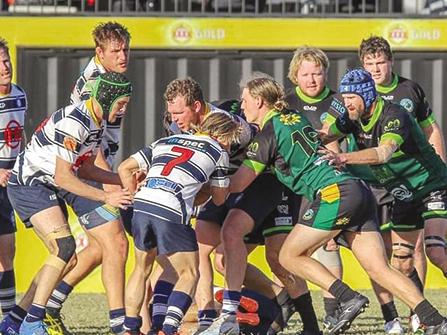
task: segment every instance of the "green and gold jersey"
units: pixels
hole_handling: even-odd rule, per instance
[[[387,102],[378,97],[376,106],[370,119],[363,122],[350,122],[349,131],[352,135],[350,145],[350,152],[378,146],[381,141],[392,139],[400,146],[387,163],[376,165],[349,165],[349,171],[355,175],[374,185],[385,187],[396,199],[403,201],[410,201],[423,198],[432,190],[447,187],[447,167],[436,153],[427,140],[425,135],[415,119],[401,106]],[[340,128],[341,116],[335,123],[335,127]]]
[[[302,114],[291,110],[278,111],[272,110],[266,116],[259,132],[248,147],[247,157],[242,164],[260,173],[268,167],[271,167],[278,179],[295,193],[303,196],[312,201],[319,190],[329,185],[341,182],[345,180],[355,178],[348,173],[339,171],[327,163],[317,151],[321,147],[321,142],[316,131]],[[338,194],[328,194],[324,196],[337,198]]]

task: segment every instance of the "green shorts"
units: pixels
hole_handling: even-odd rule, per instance
[[[314,201],[310,201],[303,199],[298,223],[304,225],[317,229],[330,231],[335,230],[350,231],[354,232],[359,231],[378,231],[377,207],[375,199],[369,187],[362,181],[358,179],[351,179],[338,183],[329,185],[319,190]]]

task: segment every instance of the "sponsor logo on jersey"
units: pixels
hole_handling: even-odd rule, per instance
[[[280,117],[280,122],[284,124],[289,126],[301,122],[301,116],[297,114],[290,113],[288,114],[282,114]]]
[[[403,201],[407,201],[412,200],[413,196],[413,193],[409,191],[407,187],[405,185],[401,184],[390,191],[391,194],[397,199]]]
[[[167,143],[170,144],[176,143],[179,144],[186,146],[200,149],[204,149],[205,148],[205,144],[204,142],[188,140],[179,138],[171,138],[173,139],[169,139]]]
[[[249,144],[248,149],[247,156],[250,155],[253,157],[258,150],[259,148],[259,144],[257,142],[253,142]]]
[[[350,221],[350,218],[344,217],[343,218],[339,218],[335,223],[335,225],[339,226],[343,225],[347,225]]]
[[[383,95],[381,96],[384,100],[391,101],[395,98],[394,97],[393,95]]]
[[[384,126],[384,131],[387,132],[392,132],[398,130],[400,127],[400,121],[399,119],[395,119],[388,122],[387,125]]]
[[[305,213],[302,218],[303,218],[303,220],[307,221],[312,219],[314,215],[314,211],[312,209],[308,209]]]
[[[445,203],[443,202],[429,202],[427,205],[428,210],[434,211],[437,210],[445,210]]]
[[[77,144],[76,139],[70,136],[66,136],[63,141],[63,144],[66,149],[72,152],[74,152],[76,150],[76,146]]]
[[[305,105],[303,108],[304,110],[309,111],[316,111],[317,109],[317,107],[315,106]]]
[[[412,113],[414,108],[414,104],[412,100],[407,98],[403,98],[399,103],[401,106],[405,108],[408,112]]]

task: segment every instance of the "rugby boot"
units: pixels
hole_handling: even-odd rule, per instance
[[[52,335],[72,335],[65,326],[63,322],[64,318],[62,314],[61,316],[60,309],[48,308],[46,308],[46,314],[44,319],[44,323],[47,325],[49,333]]]
[[[385,335],[386,334],[404,334],[404,331],[401,325],[399,317],[385,323],[384,328]]]
[[[275,319],[270,326],[267,335],[274,335],[286,328],[289,320],[296,311],[293,301],[289,295],[287,294],[285,299],[279,303],[280,311]]]
[[[243,324],[247,324],[251,326],[255,326],[259,325],[260,321],[259,315],[255,313],[245,313],[238,311],[237,312],[237,319],[238,323]]]
[[[434,326],[428,326],[424,327],[425,329],[425,335],[447,335],[447,319],[443,318],[445,319],[439,324]]]
[[[9,314],[4,317],[4,318],[0,324],[0,334],[5,335],[19,335],[20,325],[22,325],[18,322],[12,319],[9,315]]]
[[[250,313],[256,313],[259,307],[258,302],[255,300],[251,298],[242,295],[240,301],[239,307],[243,308],[246,311]],[[215,294],[215,300],[222,304],[223,300],[223,294],[224,290],[222,289],[223,290],[218,290]]]
[[[236,315],[232,314],[223,313],[217,318],[213,322],[208,329],[203,332],[202,331],[202,335],[239,335],[239,325],[236,318]]]
[[[334,327],[337,322],[337,318],[336,315],[326,315],[323,320],[323,327],[328,330]]]
[[[369,299],[366,297],[358,293],[355,297],[348,301],[344,303],[340,303],[336,314],[337,316],[337,321],[335,325],[329,330],[329,335],[336,335],[341,333],[348,329],[355,318],[365,310],[369,305]]]
[[[22,335],[51,335],[49,334],[47,325],[42,321],[29,322],[25,321],[23,321],[20,327],[20,330],[19,334]]]

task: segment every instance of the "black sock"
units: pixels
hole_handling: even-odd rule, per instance
[[[312,304],[312,300],[311,296],[309,292],[308,292],[292,300],[297,311],[300,315],[303,323],[303,329],[314,332],[319,332],[319,328],[317,318]]]
[[[391,301],[391,302],[381,305],[381,308],[384,320],[387,322],[391,321],[398,317],[398,314],[394,301]]]
[[[416,269],[415,268],[409,277],[416,286],[420,291],[422,294],[424,290],[424,286],[420,278]]]
[[[337,279],[330,287],[328,291],[331,294],[341,303],[344,303],[352,299],[356,296],[356,292],[351,289],[351,288],[341,281],[341,280]]]
[[[443,322],[444,319],[437,309],[435,309],[425,298],[422,302],[417,305],[414,309],[420,320],[422,324],[423,324],[427,326],[434,326],[439,324]]]
[[[332,316],[336,313],[335,312],[339,305],[337,299],[324,297],[323,299],[324,305],[324,307],[326,315]]]

